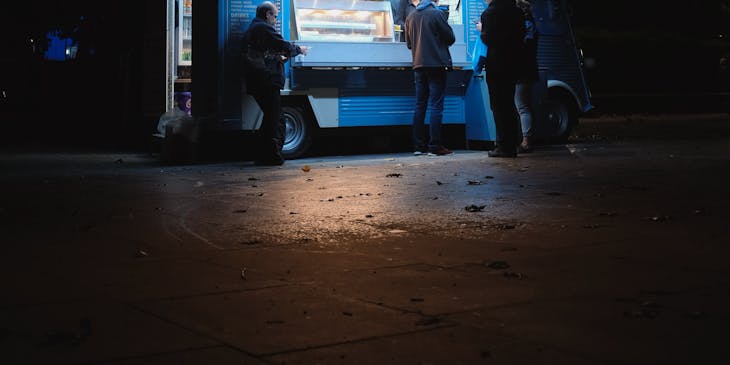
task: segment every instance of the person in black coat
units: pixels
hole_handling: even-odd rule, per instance
[[[399,0],[397,7],[395,8],[394,23],[401,26],[401,30],[403,30],[403,33],[401,33],[401,42],[405,41],[405,27],[407,16],[414,12],[415,12],[418,1],[414,0]]]
[[[525,25],[522,11],[516,5],[515,0],[485,0],[489,6],[481,15],[481,24],[477,27],[481,28],[480,38],[487,46],[487,55],[485,63],[486,79],[489,91],[490,103],[496,126],[496,148],[488,153],[490,157],[516,157],[520,128],[520,120],[514,100],[516,84],[522,70],[521,61],[524,54],[523,38],[525,33]]]
[[[416,102],[413,119],[414,154],[428,153],[438,155],[446,155],[453,152],[442,145],[441,126],[445,93],[446,89],[447,71],[452,68],[452,60],[450,55],[449,48],[455,41],[453,30],[447,21],[446,14],[437,8],[438,1],[421,0],[415,10],[406,20],[405,36],[407,48],[412,52],[416,98]],[[430,107],[429,130],[429,139],[426,145],[424,121],[427,107]]]
[[[260,147],[257,152],[256,163],[260,165],[280,165],[284,163],[282,152],[285,130],[285,126],[281,118],[281,100],[280,91],[283,87],[285,82],[284,63],[290,58],[300,54],[307,54],[308,46],[298,46],[283,39],[274,26],[276,24],[279,11],[273,3],[266,1],[260,4],[256,10],[256,15],[243,37],[242,51],[247,52],[252,49],[263,55],[266,70],[257,70],[250,67],[244,70],[248,95],[252,95],[259,105],[263,112],[263,119],[260,131],[261,136]]]

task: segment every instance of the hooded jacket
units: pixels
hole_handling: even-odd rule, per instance
[[[453,30],[447,21],[446,14],[440,10],[429,0],[424,0],[416,7],[416,11],[409,15],[406,20],[405,35],[406,43],[407,47],[411,50],[413,59],[413,69],[425,67],[437,67],[452,68],[452,63],[449,48],[455,41]]]
[[[283,88],[285,80],[284,69],[284,65],[285,61],[279,56],[283,56],[288,59],[302,53],[301,48],[293,43],[287,41],[277,32],[275,28],[264,19],[258,17],[253,19],[248,29],[243,36],[242,45],[242,51],[246,51],[250,47],[270,55],[264,60],[269,71],[269,75],[252,75],[250,70],[245,70],[247,77],[256,80],[261,80],[261,78],[266,78],[274,85]]]

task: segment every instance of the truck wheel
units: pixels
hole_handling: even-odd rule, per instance
[[[310,122],[304,118],[304,114],[301,108],[289,106],[282,106],[282,119],[285,125],[285,134],[282,152],[285,159],[295,159],[300,157],[305,154],[311,145],[314,132],[314,128]]]
[[[548,99],[546,104],[547,110],[547,122],[549,130],[550,140],[560,143],[565,143],[578,122],[578,111],[575,103],[571,95],[564,91],[560,90],[548,90]]]

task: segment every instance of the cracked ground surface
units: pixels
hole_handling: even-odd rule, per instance
[[[617,118],[585,121],[568,144],[539,146],[535,152],[512,159],[491,159],[482,151],[457,150],[454,155],[434,157],[398,153],[306,158],[277,167],[257,167],[246,161],[167,167],[148,154],[99,153],[71,154],[28,153],[3,155],[0,211],[3,253],[0,259],[0,346],[5,364],[155,364],[159,363],[392,364],[526,364],[727,363],[730,359],[725,333],[730,321],[730,247],[727,242],[730,235],[730,123],[727,115]]]

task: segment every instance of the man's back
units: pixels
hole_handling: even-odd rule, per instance
[[[523,39],[525,32],[525,25],[522,11],[517,7],[514,0],[493,0],[481,16],[482,27],[481,40],[488,46],[486,65],[488,77],[515,77],[519,69],[519,62],[514,61],[523,58]]]
[[[430,67],[452,67],[452,61],[448,47],[454,43],[455,39],[453,31],[446,19],[446,15],[440,10],[435,7],[433,2],[425,0],[418,5],[416,11],[409,15],[406,21],[406,39],[407,47],[412,50],[413,60],[413,68]]]

